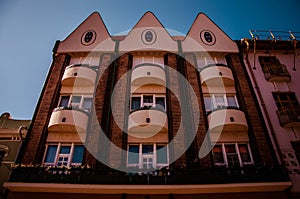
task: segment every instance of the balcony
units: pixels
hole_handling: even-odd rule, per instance
[[[246,132],[248,131],[248,127],[244,112],[243,112],[236,107],[219,107],[211,112],[208,116],[209,130],[211,132],[219,132],[223,131],[238,132]]]
[[[135,67],[132,72],[131,84],[135,86],[140,86],[150,84],[156,84],[164,86],[166,85],[166,80],[165,73],[164,69],[160,66],[152,64],[144,64]]]
[[[54,109],[51,115],[50,121],[48,127],[48,131],[59,132],[85,132],[87,127],[89,117],[87,112],[83,110],[77,108],[65,107],[61,107]]]
[[[280,124],[283,127],[295,127],[300,126],[300,105],[293,107],[292,106],[288,107],[283,107],[277,110],[276,112],[278,116]]]
[[[288,182],[289,178],[285,172],[277,165],[271,167],[263,166],[265,167],[251,165],[251,166],[236,168],[217,167],[209,168],[179,168],[170,170],[165,168],[156,171],[152,171],[147,173],[143,170],[144,175],[140,175],[137,173],[127,173],[107,168],[96,169],[92,168],[88,168],[84,166],[80,167],[61,167],[61,168],[41,166],[22,167],[20,166],[13,168],[13,172],[11,177],[10,182],[39,183],[48,183],[79,184],[103,184],[142,185],[169,185],[192,184],[212,184],[216,186],[215,184],[237,183],[278,182]]]
[[[272,82],[289,82],[291,81],[291,77],[288,71],[287,70],[286,66],[283,64],[278,64],[274,65],[267,65],[263,67],[263,69],[264,75],[266,80]]]
[[[75,64],[77,65],[71,65],[67,67],[66,68],[64,74],[62,78],[62,85],[65,86],[93,86],[95,83],[97,72],[93,69],[91,68],[87,65],[79,64]]]
[[[214,64],[204,67],[200,72],[201,83],[202,85],[211,86],[234,86],[234,78],[232,72],[230,68],[223,64]]]
[[[160,132],[167,132],[168,128],[167,117],[166,113],[162,110],[152,107],[142,107],[144,108],[133,111],[129,116],[128,127],[128,134],[133,136],[136,137],[143,138],[147,138],[151,137]]]

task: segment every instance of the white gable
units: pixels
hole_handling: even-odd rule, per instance
[[[200,13],[196,18],[186,37],[182,42],[182,46],[183,52],[197,52],[201,51],[214,52],[238,52],[238,48],[235,42],[230,39],[219,27],[204,14]]]
[[[114,51],[115,43],[111,38],[103,21],[98,12],[94,12],[83,22],[64,40],[60,42],[58,49],[58,53],[65,52],[80,52],[101,51]]]
[[[166,51],[177,52],[178,50],[177,42],[173,40],[169,34],[155,16],[151,12],[147,12],[140,20],[135,26],[128,34],[124,40],[120,42],[119,49],[120,52],[139,51],[155,51],[159,50]]]

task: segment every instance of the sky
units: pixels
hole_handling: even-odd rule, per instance
[[[239,40],[246,37],[250,37],[248,30],[279,30],[300,32],[300,0],[263,0],[241,1],[211,0],[50,0],[46,1],[38,0],[0,0],[0,113],[9,112],[14,119],[31,119],[33,115],[52,60],[52,49],[56,40],[63,40],[93,12],[96,11],[100,13],[111,35],[116,35],[132,28],[146,11],[152,11],[166,28],[186,34],[199,12],[203,12],[212,20],[233,40]]]

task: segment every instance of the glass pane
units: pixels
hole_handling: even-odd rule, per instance
[[[143,98],[143,103],[153,103],[153,96],[151,95],[144,95]]]
[[[215,96],[215,100],[218,106],[219,105],[224,105],[225,101],[224,100],[224,96],[222,95],[217,95]]]
[[[141,97],[132,97],[131,100],[131,110],[139,109],[140,107],[141,101]]]
[[[68,105],[69,100],[70,96],[62,96],[61,99],[59,106],[60,107],[67,107]]]
[[[239,150],[242,161],[243,162],[251,162],[250,155],[249,153],[247,144],[239,144]]]
[[[165,109],[165,98],[163,97],[156,97],[156,107],[160,108]]]
[[[204,100],[205,106],[206,111],[209,111],[213,109],[213,107],[212,98],[209,96],[204,96]]]
[[[81,165],[83,157],[84,147],[83,145],[77,145],[75,146],[74,147],[74,152],[73,154],[72,163],[80,163]]]
[[[47,151],[45,159],[45,162],[49,163],[51,163],[49,162],[54,163],[55,159],[56,152],[57,150],[57,146],[53,145],[49,145]]]
[[[129,145],[128,158],[128,164],[138,164],[139,162],[139,146],[137,145],[131,145],[130,147]]]
[[[72,103],[80,103],[81,99],[81,96],[73,96],[72,99]]]
[[[168,163],[167,152],[167,147],[165,146],[157,146],[157,163]]]
[[[225,145],[226,154],[227,153],[236,153],[235,146],[234,144],[229,144],[231,145]]]
[[[89,111],[90,112],[91,111],[92,103],[92,98],[84,98],[83,107],[83,109]]]
[[[217,163],[224,163],[223,155],[222,150],[222,146],[220,145],[216,145],[215,147],[214,145],[213,152],[214,162]]]
[[[233,96],[227,96],[228,107],[229,106],[233,107],[237,107],[236,100],[235,102],[235,97]]]
[[[153,154],[153,145],[143,145],[142,148],[142,153],[145,154]]]
[[[70,154],[70,148],[72,147],[68,146],[61,146],[60,150],[60,154]]]

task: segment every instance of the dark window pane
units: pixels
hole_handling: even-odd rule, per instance
[[[61,146],[60,149],[60,154],[70,154],[70,148],[72,147],[68,146]]]
[[[83,109],[89,111],[90,112],[91,111],[92,103],[92,98],[84,98],[83,107]]]
[[[45,159],[46,164],[47,163],[54,163],[57,149],[57,146],[51,145],[49,145],[47,151]]]
[[[212,98],[209,96],[204,96],[204,100],[205,106],[206,111],[209,111],[213,109],[213,107]]]
[[[228,106],[235,107],[237,107],[236,101],[234,96],[227,96],[227,98]]]
[[[164,164],[168,163],[167,152],[167,147],[165,146],[157,146],[157,163],[164,163]]]
[[[129,146],[128,157],[128,164],[138,164],[139,162],[139,146],[137,145],[131,145]]]
[[[131,110],[139,109],[140,107],[141,102],[141,98],[139,97],[132,97],[131,100],[132,100],[131,103]]]
[[[213,155],[215,164],[216,163],[224,163],[224,160],[222,150],[222,146],[220,145],[215,145],[213,149]]]
[[[73,96],[72,99],[72,103],[80,103],[81,99],[81,96]]]
[[[59,106],[60,107],[67,107],[68,105],[69,100],[70,96],[62,96],[61,99]]]
[[[143,98],[143,102],[146,103],[153,103],[153,96],[151,95],[144,95]]]
[[[82,163],[84,148],[84,146],[82,145],[75,145],[74,147],[74,151],[72,161],[72,163]]]
[[[156,97],[156,107],[160,108],[165,109],[165,98],[163,97]]]
[[[142,153],[145,154],[153,154],[153,145],[143,145],[142,148]]]
[[[239,150],[242,161],[243,162],[251,162],[250,155],[249,153],[247,144],[239,144]]]

